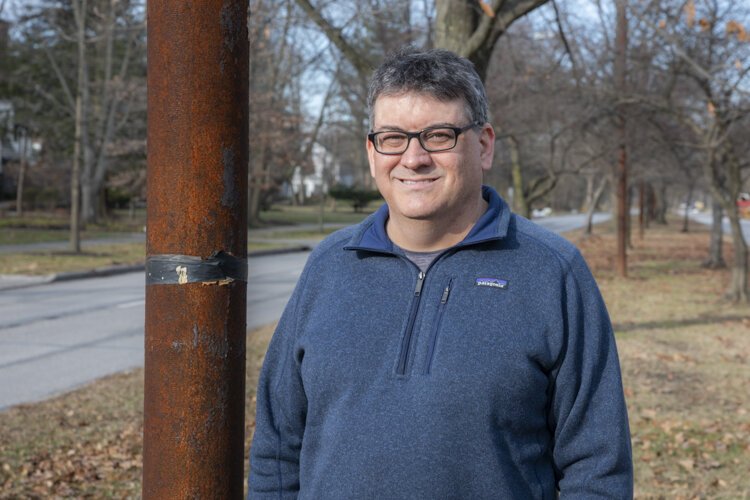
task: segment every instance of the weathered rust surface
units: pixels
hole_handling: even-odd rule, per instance
[[[205,257],[221,250],[238,257],[246,257],[247,155],[247,108],[248,56],[245,2],[237,0],[148,0],[148,255],[176,254]],[[234,281],[229,283],[149,285],[146,291],[146,311],[143,497],[147,499],[196,498],[242,498],[243,474],[246,282]]]

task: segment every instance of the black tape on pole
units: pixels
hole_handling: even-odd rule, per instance
[[[218,251],[207,258],[175,254],[150,255],[146,261],[146,285],[169,284],[208,283],[239,281],[247,281],[247,258],[240,259],[222,251]]]

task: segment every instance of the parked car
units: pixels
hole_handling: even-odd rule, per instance
[[[737,205],[740,216],[741,217],[746,219],[750,219],[750,193],[740,193],[737,200]]]
[[[552,211],[553,210],[549,207],[542,207],[544,208],[537,209],[533,209],[532,212],[532,217],[535,218],[547,217],[547,216],[551,215]]]

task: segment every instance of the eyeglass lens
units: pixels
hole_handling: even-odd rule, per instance
[[[455,130],[449,128],[426,129],[417,136],[422,147],[428,151],[433,152],[450,149],[455,146],[457,137]],[[404,132],[390,131],[375,133],[375,144],[378,151],[385,153],[402,153],[407,150],[410,138],[415,136]]]

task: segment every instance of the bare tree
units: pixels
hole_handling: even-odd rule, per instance
[[[599,179],[608,175],[601,172],[602,160],[611,149],[610,96],[599,89],[608,83],[602,80],[601,55],[593,52],[584,57],[579,46],[587,41],[575,27],[564,26],[567,13],[553,4],[537,10],[532,16],[516,23],[498,42],[486,86],[490,98],[494,125],[502,145],[499,149],[499,171],[509,172],[513,190],[512,201],[515,211],[528,217],[536,204],[560,198],[555,194],[561,185],[568,196],[562,197],[565,208],[581,208],[585,201],[579,174],[585,172],[590,181],[588,194],[594,194],[594,178]],[[599,197],[603,194],[606,183],[600,183]],[[578,33],[571,38],[567,32]],[[499,182],[492,174],[493,182]]]
[[[745,89],[750,78],[750,44],[744,25],[750,18],[746,6],[737,3],[701,2],[687,1],[684,20],[668,9],[671,4],[666,0],[651,6],[651,10],[637,13],[641,22],[652,29],[654,36],[660,38],[668,49],[672,74],[665,101],[660,104],[665,112],[692,133],[683,140],[702,155],[702,170],[714,200],[720,203],[730,222],[734,254],[731,284],[725,296],[734,301],[748,301],[747,260],[747,246],[742,233],[736,201],[743,185],[742,169],[748,166],[744,160],[747,144],[744,126],[750,114],[750,97]],[[657,15],[663,19],[656,24],[651,20]]]
[[[303,42],[293,36],[294,25],[299,21],[292,7],[294,2],[287,0],[281,3],[264,0],[254,0],[249,7],[248,26],[252,57],[250,61],[250,94],[249,98],[250,114],[250,158],[248,190],[248,225],[260,225],[260,210],[268,204],[283,182],[291,177],[294,167],[301,164],[304,149],[305,135],[303,131],[304,119],[301,103],[300,86],[306,64],[298,46]]]
[[[434,32],[430,31],[429,43],[434,41],[436,47],[446,48],[466,57],[473,61],[482,77],[486,77],[488,67],[494,46],[498,39],[514,21],[522,17],[549,0],[494,0],[487,2],[480,0],[436,0],[436,14]],[[377,63],[377,54],[371,54],[358,48],[345,34],[343,29],[324,16],[320,6],[314,6],[310,0],[296,0],[298,4],[341,52],[357,71],[364,81]],[[400,1],[395,9],[376,9],[380,12],[407,12],[411,3]]]
[[[437,14],[435,25],[435,46],[449,49],[473,61],[482,79],[486,77],[495,44],[514,22],[548,1],[544,0],[436,0]]]
[[[75,147],[73,166],[78,187],[71,186],[71,207],[81,213],[75,219],[90,223],[102,215],[101,194],[111,165],[112,148],[125,129],[133,126],[130,111],[134,102],[145,100],[145,59],[142,55],[145,44],[145,26],[142,6],[138,0],[67,0],[60,2],[43,0],[27,6],[20,20],[20,27],[29,59],[19,68],[15,77],[33,91],[25,97],[25,107],[39,125],[40,133],[45,133],[45,145],[55,145],[57,135],[61,147],[68,147],[72,143]],[[140,84],[134,84],[134,77],[140,77]],[[75,134],[71,142],[70,131]]]

